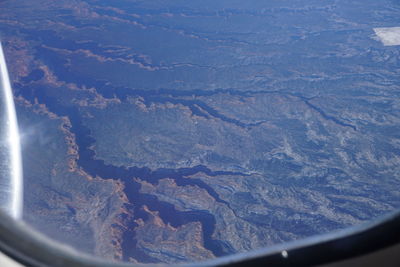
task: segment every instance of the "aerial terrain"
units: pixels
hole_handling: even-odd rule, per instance
[[[400,207],[400,48],[389,29],[400,26],[400,5],[397,1],[291,0],[276,1],[200,0],[120,0],[116,1],[96,0],[2,0],[0,4],[0,36],[5,52],[14,92],[22,143],[24,176],[24,220],[48,236],[90,254],[111,260],[139,263],[175,263],[200,261],[247,251],[334,231],[375,219]]]

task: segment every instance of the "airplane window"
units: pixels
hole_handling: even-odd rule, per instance
[[[296,0],[272,1],[193,0],[189,1],[89,0],[2,0],[0,4],[0,24],[2,93],[2,123],[9,128],[0,128],[2,151],[9,150],[9,154],[1,153],[0,204],[7,213],[54,240],[96,257],[118,262],[143,263],[179,263],[198,262],[255,250],[362,225],[395,211],[400,207],[400,102],[399,98],[400,22],[400,3],[393,1]],[[287,259],[289,253],[284,249],[282,256]]]

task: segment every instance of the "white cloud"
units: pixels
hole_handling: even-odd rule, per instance
[[[400,45],[400,27],[389,27],[387,28],[375,28],[373,29],[375,33],[381,42],[386,46],[393,46]]]

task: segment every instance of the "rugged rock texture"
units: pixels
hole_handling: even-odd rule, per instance
[[[70,165],[78,155],[74,153],[73,140],[68,139],[68,120],[50,113],[43,107],[36,105],[30,105],[25,102],[19,101],[18,109],[19,121],[22,138],[24,173],[24,219],[40,231],[61,242],[69,244],[77,249],[103,256],[110,259],[118,258],[121,248],[113,244],[113,240],[121,237],[112,233],[113,224],[117,221],[116,217],[123,204],[122,189],[117,182],[94,179],[81,170]]]
[[[71,0],[47,1],[7,0],[0,3],[0,29],[13,82],[24,143],[25,197],[25,219],[47,235],[99,256],[126,261],[150,263],[163,262],[172,263],[206,259],[249,250],[331,231],[370,220],[398,208],[400,203],[400,152],[399,47],[385,47],[374,35],[373,28],[393,26],[399,20],[400,6],[393,1],[251,1],[211,0],[201,1]]]

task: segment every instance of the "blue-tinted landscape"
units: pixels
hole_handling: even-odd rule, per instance
[[[387,45],[378,38],[374,29],[400,26],[400,4],[395,1],[258,1],[219,0],[207,1],[68,0],[50,1],[0,0],[0,32],[13,85],[22,139],[25,189],[24,220],[47,235],[84,251],[107,259],[147,263],[169,263],[199,261],[246,251],[333,231],[368,221],[395,210],[400,207],[400,121],[399,46]]]

